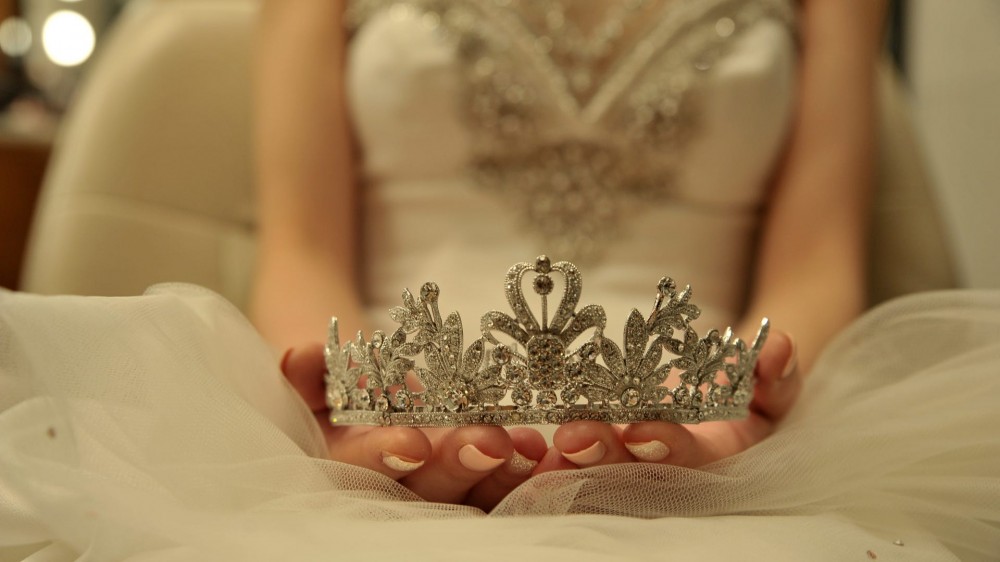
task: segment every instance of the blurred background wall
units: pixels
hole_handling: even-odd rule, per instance
[[[894,26],[889,43],[908,81],[916,120],[948,225],[963,284],[972,287],[1000,287],[1000,261],[996,233],[1000,225],[1000,44],[1000,0],[896,0],[892,22]],[[71,102],[74,89],[99,51],[109,25],[128,0],[0,0],[0,286],[15,289],[25,235],[53,137],[58,129],[61,114]]]
[[[1000,287],[1000,0],[908,0],[908,25],[906,66],[913,94],[915,116],[923,138],[931,170],[935,177],[945,217],[952,228],[956,252],[966,285],[974,287]]]

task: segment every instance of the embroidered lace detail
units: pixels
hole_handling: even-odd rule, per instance
[[[700,88],[706,75],[744,31],[763,19],[774,19],[794,28],[795,15],[792,0],[628,0],[615,4],[587,31],[567,18],[567,4],[553,0],[353,0],[346,14],[348,27],[359,28],[372,15],[386,9],[392,18],[415,18],[454,44],[467,84],[463,113],[475,132],[476,145],[470,166],[480,185],[516,208],[525,226],[540,235],[548,251],[584,262],[597,258],[607,243],[620,235],[628,217],[649,203],[669,198],[683,149],[698,127]]]

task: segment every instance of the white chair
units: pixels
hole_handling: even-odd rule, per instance
[[[212,288],[243,308],[246,303],[255,255],[251,142],[251,64],[256,4],[254,0],[149,0],[129,4],[70,110],[50,164],[31,237],[22,287],[31,292],[112,295],[135,295],[151,284],[164,281],[188,281]],[[889,71],[883,73],[879,189],[873,221],[871,294],[874,303],[904,293],[955,286],[955,279],[948,248],[897,78]]]
[[[257,3],[238,0],[149,1],[129,3],[71,107],[56,143],[32,228],[21,287],[31,292],[112,295],[138,294],[149,284],[164,281],[187,281],[209,287],[241,306],[246,301],[254,253],[254,204],[251,153],[251,61]]]

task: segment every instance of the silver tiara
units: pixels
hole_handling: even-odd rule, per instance
[[[577,267],[568,261],[553,263],[544,255],[532,262],[515,264],[506,274],[505,293],[514,315],[492,310],[481,317],[481,337],[464,347],[462,322],[457,312],[442,318],[438,303],[440,291],[436,283],[424,283],[418,297],[405,289],[402,304],[389,312],[399,326],[389,337],[377,330],[367,342],[360,331],[354,340],[341,347],[336,317],[331,322],[325,351],[327,400],[333,425],[430,426],[560,424],[576,420],[597,420],[614,424],[656,420],[685,424],[746,417],[753,390],[755,364],[769,328],[766,318],[749,348],[728,329],[723,333],[713,329],[701,338],[689,325],[701,312],[691,301],[690,286],[679,292],[671,278],[660,279],[652,312],[646,317],[633,308],[624,328],[624,348],[604,336],[606,317],[603,307],[591,304],[577,310],[583,279]],[[540,322],[526,300],[524,288],[527,276],[540,301]],[[549,299],[556,287],[553,273],[563,278],[562,297],[550,319]]]

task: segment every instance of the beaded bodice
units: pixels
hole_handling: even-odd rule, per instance
[[[620,235],[622,219],[643,204],[670,197],[677,163],[683,157],[686,140],[698,131],[699,85],[717,60],[744,31],[766,17],[790,25],[794,14],[788,0],[747,1],[743,0],[576,0],[572,2],[556,0],[355,0],[348,11],[348,21],[356,28],[381,11],[399,22],[410,19],[455,45],[466,89],[459,109],[471,128],[474,147],[469,164],[479,184],[518,209],[524,224],[541,236],[552,253],[584,260],[600,253],[608,239]]]
[[[495,271],[498,265],[541,253],[618,270],[607,276],[609,288],[624,295],[633,289],[620,278],[637,263],[670,261],[672,269],[643,275],[670,274],[708,289],[708,300],[731,306],[737,301],[735,280],[684,278],[685,269],[709,277],[732,267],[737,278],[749,258],[739,255],[750,239],[765,185],[782,145],[791,110],[795,0],[353,0],[345,15],[351,35],[348,55],[347,94],[363,157],[367,274],[374,287],[372,302],[398,300],[398,278],[407,283],[426,270],[430,278],[442,279],[440,271],[462,263],[472,271]],[[659,249],[645,242],[690,230],[691,221],[698,221],[715,236],[737,238],[732,247],[695,254],[689,242]],[[476,277],[467,271],[455,281],[468,283]],[[590,277],[602,283],[601,269]]]

